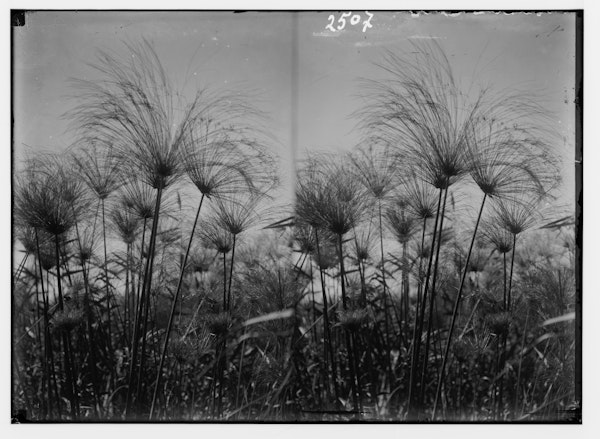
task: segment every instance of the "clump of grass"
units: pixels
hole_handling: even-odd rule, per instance
[[[360,330],[363,326],[367,324],[369,320],[369,314],[367,310],[358,308],[360,309],[356,309],[344,311],[343,310],[338,313],[338,317],[339,323],[344,329],[350,332],[354,333]]]
[[[485,323],[488,328],[495,334],[499,336],[503,336],[507,334],[511,323],[511,313],[503,311],[501,312],[490,314],[485,317]]]
[[[226,312],[219,312],[221,313],[209,314],[205,315],[205,322],[207,327],[211,333],[220,336],[222,336],[228,333],[230,328],[231,328],[232,322],[230,314]]]
[[[169,346],[169,351],[171,355],[176,361],[180,365],[192,362],[194,357],[195,351],[192,344],[187,340],[183,338],[174,339]]]
[[[52,322],[52,326],[55,332],[63,332],[70,333],[84,323],[84,314],[82,309],[70,306],[63,310],[56,313],[53,317]]]

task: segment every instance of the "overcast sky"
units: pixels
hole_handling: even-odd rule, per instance
[[[355,121],[348,116],[360,105],[356,95],[360,93],[358,78],[379,78],[383,73],[375,66],[385,50],[400,51],[409,49],[411,41],[435,38],[449,55],[458,77],[466,82],[473,80],[500,88],[510,87],[533,88],[543,93],[546,107],[553,112],[564,143],[557,146],[563,158],[564,202],[573,203],[575,17],[570,13],[513,14],[493,13],[448,15],[437,13],[416,15],[406,12],[387,13],[375,11],[369,28],[363,33],[363,23],[367,16],[362,11],[359,24],[334,32],[326,29],[331,12],[297,14],[297,32],[294,36],[294,13],[284,12],[245,13],[219,12],[37,12],[26,15],[26,26],[14,29],[14,148],[17,161],[26,148],[60,150],[73,142],[66,121],[60,117],[74,104],[67,97],[71,92],[69,78],[93,78],[93,71],[85,64],[94,61],[97,48],[124,51],[123,41],[137,41],[142,37],[151,41],[172,78],[185,89],[201,86],[248,89],[260,95],[259,106],[270,115],[269,130],[278,141],[276,148],[283,160],[284,183],[293,169],[291,148],[296,145],[300,154],[307,149],[345,150],[357,144],[358,136],[353,129]],[[294,41],[297,45],[297,68],[293,69]],[[297,84],[297,99],[292,99],[293,82]],[[298,129],[292,129],[295,118]]]

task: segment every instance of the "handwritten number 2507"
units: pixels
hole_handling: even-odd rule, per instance
[[[334,29],[335,17],[333,14],[329,15],[328,20],[330,21],[325,28],[333,32],[340,31],[346,26],[346,18],[351,16],[350,21],[350,25],[356,25],[360,22],[362,17],[358,14],[352,15],[352,12],[346,12],[341,14],[340,18],[336,21],[340,24]],[[366,33],[366,29],[373,27],[370,22],[374,15],[365,10],[365,12],[368,18],[362,23],[363,27],[362,31]]]

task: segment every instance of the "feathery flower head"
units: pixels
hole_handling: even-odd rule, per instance
[[[507,253],[512,250],[513,244],[513,235],[507,230],[495,221],[486,220],[482,223],[481,232],[485,240],[499,252],[502,254]]]
[[[16,216],[29,226],[46,231],[52,235],[60,235],[68,231],[81,217],[85,207],[85,193],[81,183],[70,174],[65,171],[58,159],[51,159],[43,164],[39,161],[32,161],[28,163],[24,172],[17,177],[15,193],[15,206]]]
[[[314,231],[311,227],[301,223],[295,225],[293,233],[293,239],[295,243],[297,243],[299,251],[304,254],[313,254],[316,250],[316,239]]]
[[[399,205],[396,202],[385,210],[384,215],[388,228],[394,235],[398,242],[405,243],[409,241],[417,227],[417,224],[414,217],[402,207],[404,204]]]
[[[38,231],[34,228],[25,224],[22,225],[16,225],[16,230],[15,235],[19,242],[21,242],[26,253],[31,254],[36,254],[37,250],[38,242],[39,242],[40,247],[51,240],[51,236],[44,232],[40,230]]]
[[[133,213],[133,211],[124,206],[117,205],[110,213],[110,218],[116,229],[119,236],[125,244],[132,244],[135,240],[137,231],[140,225],[138,216]]]
[[[437,42],[425,43],[413,43],[410,51],[399,55],[388,52],[384,62],[378,65],[390,76],[384,81],[365,81],[363,85],[367,104],[357,113],[361,120],[360,127],[365,130],[367,138],[375,138],[397,150],[403,164],[438,189],[445,189],[463,177],[468,171],[465,136],[469,121],[477,114],[482,104],[482,93],[474,98],[455,81],[451,65],[444,51]]]
[[[302,297],[303,292],[306,286],[306,281],[299,279],[295,271],[288,267],[273,263],[265,266],[261,265],[256,268],[249,270],[243,277],[244,292],[256,306],[260,312],[264,314],[296,307]]]
[[[428,219],[435,216],[438,202],[438,197],[437,192],[433,186],[425,182],[414,174],[410,175],[410,176],[403,178],[401,182],[407,203],[415,217],[419,219]]]
[[[98,243],[98,238],[97,233],[93,226],[86,225],[83,227],[79,226],[79,235],[77,239],[78,243],[75,247],[75,251],[81,263],[82,262],[86,262],[90,260],[94,255],[96,251],[96,247]]]
[[[180,154],[184,142],[203,114],[205,93],[198,92],[189,99],[183,99],[183,94],[174,89],[165,70],[151,44],[145,40],[140,44],[124,44],[129,56],[119,56],[105,52],[99,52],[97,64],[91,66],[101,75],[98,79],[77,81],[80,103],[69,113],[82,143],[92,140],[111,147],[119,162],[128,168],[126,172],[136,175],[154,188],[165,188],[177,180],[183,173]]]
[[[541,198],[539,196],[531,197],[527,192],[521,192],[516,196],[497,200],[492,206],[494,214],[502,227],[514,235],[518,235],[524,231],[534,226],[540,217]]]
[[[334,235],[342,236],[358,225],[363,218],[367,210],[370,205],[363,186],[357,181],[344,165],[332,165],[324,177],[323,196],[314,207],[316,211],[314,213],[324,228]]]
[[[366,228],[364,227],[354,229],[354,255],[357,259],[361,261],[365,261],[370,258],[375,245],[374,237],[372,233],[371,224]]]
[[[389,147],[383,146],[376,147],[373,143],[361,148],[348,155],[348,159],[350,166],[350,170],[365,188],[367,192],[377,199],[383,198],[393,189],[395,177],[398,171],[398,164]]]
[[[266,196],[262,194],[246,193],[248,194],[240,194],[224,199],[217,199],[215,202],[213,217],[216,223],[233,235],[238,235],[259,224],[268,218],[268,211],[264,207]]]
[[[112,145],[106,144],[100,139],[98,140],[92,139],[87,146],[78,148],[72,152],[71,158],[74,163],[75,171],[99,199],[105,199],[115,190],[119,187],[120,181],[120,173],[119,162]]]
[[[255,142],[248,139],[240,139],[235,133],[224,130],[215,130],[210,140],[208,132],[198,138],[194,133],[186,141],[184,159],[184,168],[190,180],[201,193],[209,197],[225,197],[243,192],[258,193],[266,194],[276,185],[278,180],[275,174],[274,160],[268,153]]]
[[[320,243],[320,252],[312,254],[312,258],[320,269],[325,270],[334,267],[338,266],[339,262],[339,257],[338,252],[335,245],[327,241]]]
[[[233,243],[233,235],[222,227],[213,217],[208,220],[205,220],[200,223],[198,228],[200,236],[203,242],[208,248],[212,248],[223,254],[227,254],[232,249]]]

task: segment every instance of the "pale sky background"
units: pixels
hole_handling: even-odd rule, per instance
[[[574,103],[575,19],[572,13],[511,14],[495,13],[445,15],[440,13],[414,15],[409,12],[373,12],[372,27],[363,32],[361,23],[368,17],[362,11],[360,23],[337,32],[326,31],[330,12],[302,12],[297,15],[297,69],[293,73],[292,60],[294,40],[293,12],[250,12],[239,14],[231,12],[90,12],[36,12],[27,14],[26,26],[14,29],[14,149],[17,162],[27,148],[60,151],[73,142],[65,120],[60,117],[75,104],[66,97],[72,93],[68,78],[93,78],[96,74],[85,64],[94,61],[97,48],[124,53],[123,41],[139,41],[142,37],[151,41],[171,77],[187,91],[202,85],[214,88],[250,90],[260,96],[257,105],[271,116],[266,128],[278,139],[275,148],[282,159],[281,168],[284,186],[289,188],[293,171],[292,147],[296,146],[300,157],[305,150],[347,150],[357,144],[358,137],[351,114],[360,105],[358,78],[380,78],[383,72],[373,64],[382,59],[385,50],[399,51],[408,50],[412,41],[435,38],[446,51],[460,80],[469,83],[477,71],[475,81],[501,88],[512,86],[533,88],[541,93],[549,110],[553,112],[564,143],[556,146],[562,157],[564,186],[560,203],[574,205]],[[292,101],[292,84],[297,78],[297,100]],[[298,130],[292,131],[295,113]]]

